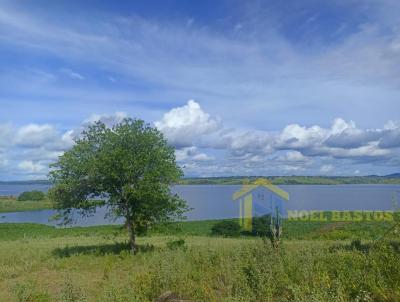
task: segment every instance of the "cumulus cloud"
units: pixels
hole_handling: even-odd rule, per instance
[[[383,136],[380,138],[379,143],[379,147],[384,148],[395,148],[400,147],[400,127],[392,129],[389,129],[385,131]]]
[[[221,128],[217,120],[211,118],[209,114],[203,111],[199,104],[193,100],[189,100],[185,106],[175,108],[164,114],[163,118],[159,121],[154,122],[156,127],[165,134],[170,143],[177,147],[184,147],[191,146],[195,141],[199,139],[199,136],[210,134]]]
[[[110,128],[117,124],[121,123],[124,119],[128,118],[128,114],[125,112],[116,112],[112,114],[93,114],[84,120],[80,125],[73,129],[65,131],[62,135],[59,135],[59,144],[62,148],[63,151],[72,147],[76,139],[78,139],[83,131],[84,131],[91,125],[99,121],[103,123]]]
[[[12,165],[20,171],[17,175],[29,175],[34,174],[40,177],[46,177],[49,164],[55,161],[67,150],[71,148],[74,144],[75,139],[79,138],[80,133],[94,122],[100,120],[110,127],[126,118],[127,114],[123,112],[117,112],[114,114],[93,114],[83,121],[76,128],[64,131],[59,130],[56,126],[48,124],[30,124],[22,126],[18,128],[14,128],[9,125],[4,126],[0,125],[0,173],[8,167]],[[200,160],[201,153],[197,155]]]
[[[305,162],[309,160],[308,158],[304,156],[301,152],[297,151],[289,151],[285,153],[285,154],[278,157],[277,160],[287,162]]]
[[[214,159],[213,157],[201,152],[199,152],[198,148],[194,146],[190,147],[187,147],[179,149],[178,148],[175,152],[176,160],[179,162],[185,162],[192,161],[199,162],[210,161]]]
[[[72,136],[73,130],[69,130],[62,134],[55,126],[48,124],[28,124],[30,125],[23,126],[17,130],[13,143],[20,147],[27,149],[33,149],[30,151],[34,152],[39,149],[43,150],[44,152],[49,151],[63,151],[71,147],[73,143],[73,138]]]
[[[18,145],[26,147],[38,147],[43,145],[46,143],[53,141],[57,138],[57,132],[55,128],[51,125],[47,124],[40,125],[36,124],[31,124],[24,126],[19,129],[16,134],[15,143]]]
[[[269,166],[289,172],[304,171],[314,164],[313,158],[321,158],[335,160],[352,160],[359,163],[382,162],[396,156],[397,153],[392,150],[396,145],[400,130],[399,123],[391,121],[381,129],[362,129],[357,127],[355,121],[347,121],[341,118],[334,119],[330,127],[326,128],[315,125],[309,127],[297,124],[288,125],[279,132],[235,129],[229,129],[223,126],[222,122],[218,122],[201,109],[200,105],[190,100],[187,105],[173,109],[164,115],[162,121],[156,122],[156,126],[165,133],[170,142],[176,146],[182,146],[177,153],[177,158],[182,161],[193,159],[193,152],[200,152],[199,148],[210,148],[216,150],[223,150],[227,152],[226,158],[230,158],[231,163],[242,168],[246,167],[259,167],[263,165],[265,169]],[[328,163],[320,167],[315,167],[315,171],[326,173],[332,169]]]
[[[304,154],[308,156],[330,156],[336,158],[356,158],[385,157],[393,153],[389,148],[396,146],[396,144],[391,145],[382,143],[384,139],[390,136],[391,143],[400,137],[397,132],[400,128],[396,128],[396,124],[392,124],[392,129],[359,129],[353,121],[347,122],[340,118],[336,118],[333,122],[330,128],[323,128],[316,125],[307,128],[296,124],[287,126],[283,130],[277,137],[275,145],[276,149],[288,149],[299,150]]]
[[[381,149],[377,142],[371,142],[364,146],[356,148],[351,148],[347,149],[343,148],[332,148],[324,147],[316,150],[314,155],[328,155],[337,158],[360,158],[381,157],[385,157],[393,153],[388,149]]]
[[[125,112],[116,112],[113,114],[93,114],[88,117],[80,125],[73,129],[67,131],[62,135],[61,140],[65,147],[69,148],[73,146],[75,140],[79,138],[82,132],[88,128],[89,126],[98,121],[104,123],[107,127],[111,127],[117,124],[122,122],[129,115]]]
[[[85,126],[93,123],[97,121],[100,121],[104,123],[107,127],[111,127],[116,124],[122,122],[126,117],[127,119],[128,115],[126,112],[116,112],[113,114],[93,114],[88,118],[84,120],[83,125]]]
[[[326,145],[330,147],[349,148],[355,148],[360,147],[369,143],[372,141],[377,141],[382,135],[382,130],[370,129],[365,130],[357,128],[353,121],[347,122],[342,119],[335,119],[328,137],[325,142]]]
[[[180,107],[174,108],[164,114],[162,118],[154,123],[157,128],[164,133],[170,143],[176,147],[176,159],[186,172],[198,175],[220,175],[233,174],[237,175],[266,174],[284,175],[293,173],[310,174],[341,172],[334,167],[344,163],[349,166],[348,173],[359,170],[359,165],[396,165],[399,161],[400,121],[389,121],[380,129],[364,129],[357,127],[355,122],[338,118],[333,121],[330,127],[323,127],[318,125],[308,126],[297,124],[291,124],[278,131],[269,131],[234,129],[225,127],[222,122],[203,110],[199,103],[192,100]],[[72,147],[81,132],[94,122],[100,120],[110,127],[129,116],[123,112],[113,114],[92,114],[74,129],[60,131],[56,126],[48,124],[29,124],[16,129],[9,126],[0,126],[0,137],[15,137],[10,141],[11,147],[0,147],[0,170],[12,166],[17,167],[20,173],[40,175],[46,176],[48,169],[48,164],[55,161],[66,150]]]
[[[34,162],[30,160],[24,160],[18,164],[18,168],[21,170],[30,174],[39,174],[44,173],[47,169],[47,167],[39,162]]]
[[[327,165],[322,165],[320,169],[321,172],[324,173],[328,173],[332,171],[333,169],[334,171],[334,166],[331,164],[325,164]]]
[[[9,145],[11,142],[10,143],[11,128],[9,124],[0,124],[0,147]]]
[[[270,154],[274,151],[272,144],[273,140],[273,135],[269,133],[261,131],[244,131],[246,132],[240,131],[233,131],[222,135],[223,140],[227,141],[226,148],[230,150],[233,155],[240,156],[250,154],[258,155],[262,156]]]
[[[297,124],[293,124],[285,127],[276,140],[276,147],[283,149],[291,149],[289,148],[301,149],[310,147],[315,146],[321,143],[325,137],[327,132],[326,130],[318,126],[313,126],[308,128]]]
[[[75,134],[74,130],[69,130],[65,132],[64,132],[61,137],[61,141],[63,146],[67,149],[71,148],[75,142],[74,139],[75,141],[74,132]]]

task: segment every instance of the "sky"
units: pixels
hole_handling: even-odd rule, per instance
[[[48,172],[48,166],[73,145],[80,132],[94,121],[101,120],[111,126],[127,117],[140,118],[158,128],[176,149],[176,157],[186,176],[279,175],[382,175],[400,172],[400,21],[398,17],[400,2],[396,0],[368,1],[308,1],[304,0],[272,1],[187,1],[183,0],[143,1],[37,1],[0,0],[0,180],[45,179]]]

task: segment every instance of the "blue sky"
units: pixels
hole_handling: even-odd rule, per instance
[[[395,173],[400,171],[400,23],[397,13],[400,8],[399,1],[119,1],[0,1],[0,180],[44,178],[48,171],[48,164],[73,145],[73,139],[92,121],[100,118],[111,125],[127,116],[144,119],[163,131],[171,144],[177,147],[176,155],[187,176],[260,175],[359,175]]]

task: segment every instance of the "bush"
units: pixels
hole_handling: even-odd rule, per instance
[[[177,239],[179,240],[171,241],[167,242],[167,247],[172,250],[174,250],[180,248],[185,248],[185,240],[183,239]]]
[[[253,217],[252,222],[252,230],[251,234],[255,236],[265,237],[269,237],[271,233],[270,226],[271,222],[271,218],[270,215],[265,215],[263,216]]]
[[[22,193],[18,196],[18,200],[21,201],[39,201],[44,200],[46,196],[45,193],[37,190],[33,190],[35,191],[27,191]]]
[[[252,220],[252,229],[248,231],[242,231],[241,234],[247,236],[269,237],[271,236],[271,231],[270,226],[271,222],[271,218],[269,214],[266,215],[253,217]]]
[[[240,226],[237,221],[224,220],[213,225],[212,229],[211,230],[213,235],[216,235],[230,237],[235,237],[240,235]]]

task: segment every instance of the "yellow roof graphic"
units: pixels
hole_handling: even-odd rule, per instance
[[[245,195],[246,195],[256,188],[260,186],[264,187],[286,200],[289,200],[289,196],[288,192],[285,191],[278,187],[278,186],[274,185],[269,181],[267,179],[259,178],[251,184],[247,185],[243,185],[241,189],[233,194],[233,200],[235,200]]]

